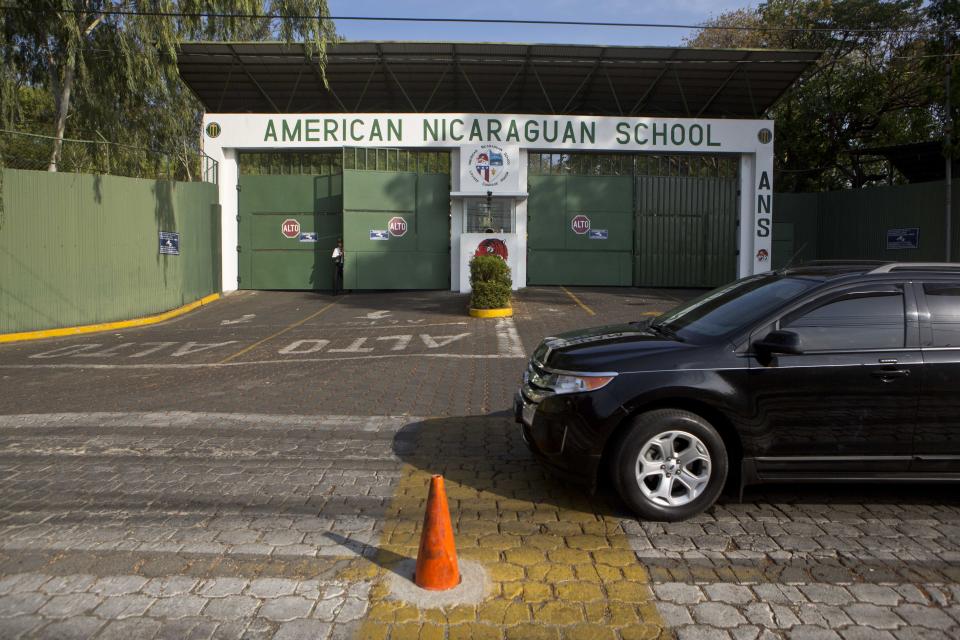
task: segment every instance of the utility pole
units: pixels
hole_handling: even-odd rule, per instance
[[[951,108],[952,44],[949,30],[944,30],[944,49],[946,56],[945,100],[945,133],[946,141],[944,154],[945,158],[945,231],[946,261],[950,262],[952,258],[952,168],[953,146],[953,125]]]

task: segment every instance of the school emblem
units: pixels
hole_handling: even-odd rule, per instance
[[[474,181],[485,187],[498,185],[505,181],[510,170],[511,161],[508,154],[500,147],[492,145],[483,145],[471,153],[467,161],[470,168],[470,174]]]

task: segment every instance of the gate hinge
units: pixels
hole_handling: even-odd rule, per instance
[[[241,247],[242,246],[238,245],[236,246],[236,250],[238,253],[241,252]]]
[[[242,216],[238,215],[236,217],[237,222],[240,222],[241,217]]]
[[[239,193],[241,190],[241,185],[238,183],[236,186],[236,189]]]

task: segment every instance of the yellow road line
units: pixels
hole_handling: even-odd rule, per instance
[[[564,286],[559,287],[578,305],[591,316],[595,315],[595,312]]]
[[[0,334],[0,343],[35,340],[40,339],[76,335],[151,325],[182,315],[199,307],[210,303],[222,297],[219,293],[213,293],[198,300],[172,310],[158,314],[129,320],[61,328],[35,331],[4,334]]]
[[[643,312],[638,315],[642,316],[658,316],[662,314],[662,312],[658,311],[646,311],[648,312]]]
[[[314,313],[302,319],[267,337],[262,339],[247,347],[223,359],[219,364],[225,364],[249,352],[259,346],[301,325],[324,312],[337,303],[333,301]]]

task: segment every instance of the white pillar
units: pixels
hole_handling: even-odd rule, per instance
[[[239,271],[237,248],[239,244],[238,231],[238,194],[237,187],[239,183],[237,153],[235,149],[224,149],[219,166],[219,193],[221,208],[221,230],[222,292],[235,291],[238,287],[237,279]]]
[[[755,217],[754,248],[752,256],[753,273],[763,273],[771,270],[772,258],[773,219],[773,143],[769,142],[758,147],[755,159],[753,190],[753,213]]]
[[[450,229],[450,291],[460,291],[460,235],[464,228],[464,199],[459,198],[451,198]],[[460,149],[456,148],[450,150],[450,173],[451,191],[456,192],[460,190]]]
[[[527,238],[528,210],[527,206],[528,198],[517,198],[515,206],[515,229],[517,249],[518,254],[515,260],[515,271],[512,276],[514,290],[525,288],[527,277],[526,273],[527,267]],[[519,181],[520,189],[525,192],[529,192],[528,177],[528,149],[519,149]]]
[[[755,156],[751,154],[741,154],[739,170],[739,211],[738,262],[737,277],[741,278],[753,274],[754,250],[754,240],[756,232],[754,219],[755,195],[754,189],[755,179]]]

